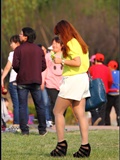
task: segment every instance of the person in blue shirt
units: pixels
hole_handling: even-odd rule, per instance
[[[112,60],[110,62],[109,60],[108,66],[110,69],[112,73],[113,80],[113,84],[112,85],[110,89],[109,87],[109,90],[107,98],[107,105],[106,110],[105,121],[105,125],[111,125],[110,117],[110,113],[113,106],[114,107],[116,115],[116,117],[117,125],[120,126],[120,113],[119,108],[120,110],[119,105],[120,87],[120,82],[119,80],[120,72],[118,69],[117,71],[118,65],[118,63],[116,61]]]

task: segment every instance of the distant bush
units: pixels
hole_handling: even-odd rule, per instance
[[[35,111],[35,106],[33,104],[28,106],[29,110],[29,114],[33,114],[35,118],[37,118],[36,109]]]
[[[72,125],[77,124],[77,122],[74,115],[72,110],[71,107],[68,107],[66,113],[65,118],[67,126],[68,125]]]
[[[73,125],[77,123],[72,111],[71,107],[68,107],[68,108],[66,112],[65,118],[67,126],[68,125]],[[37,116],[35,108],[33,104],[30,104],[29,107],[29,114],[34,114],[35,119],[37,119]]]

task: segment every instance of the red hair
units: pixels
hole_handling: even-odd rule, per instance
[[[75,28],[74,28],[72,24],[64,20],[60,20],[62,21],[58,22],[54,29],[54,32],[56,35],[60,35],[60,37],[64,45],[63,50],[63,56],[66,57],[67,55],[68,50],[69,52],[69,47],[67,46],[67,42],[71,40],[73,38],[74,38],[78,41],[82,48],[84,54],[86,54],[88,50],[88,46],[87,45],[82,38]]]

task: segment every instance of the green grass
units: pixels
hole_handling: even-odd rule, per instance
[[[16,134],[12,133],[2,133],[1,137],[2,145],[1,143],[2,151],[2,160],[64,160],[75,160],[75,158],[73,158],[72,154],[77,151],[80,145],[80,140],[79,131],[75,131],[69,132],[66,131],[65,136],[68,143],[68,149],[67,156],[63,158],[56,158],[50,157],[49,153],[55,148],[56,144],[56,133],[48,132],[47,136],[42,137],[36,132],[30,132],[30,136],[23,136],[19,133]],[[89,141],[91,145],[92,150],[91,155],[89,158],[85,158],[85,159],[92,160],[118,160],[119,158],[119,131],[117,130],[90,130],[89,133]]]

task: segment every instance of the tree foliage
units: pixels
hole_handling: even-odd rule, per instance
[[[2,0],[1,3],[2,7],[1,8],[2,12],[1,38],[2,52],[1,50],[2,56],[2,68],[6,63],[7,59],[9,51],[10,51],[9,42],[10,37],[15,34],[19,34],[22,28],[26,26],[32,27],[36,30],[37,36],[36,43],[41,43],[47,47],[51,44],[51,40],[54,36],[53,29],[56,23],[61,19],[65,19],[71,22],[76,28],[89,46],[90,55],[94,54],[98,52],[105,54],[106,58],[106,62],[111,59],[117,60],[118,56],[118,35],[119,30],[118,19],[118,0],[115,1],[111,0],[72,0],[19,0],[21,1],[15,0]]]

